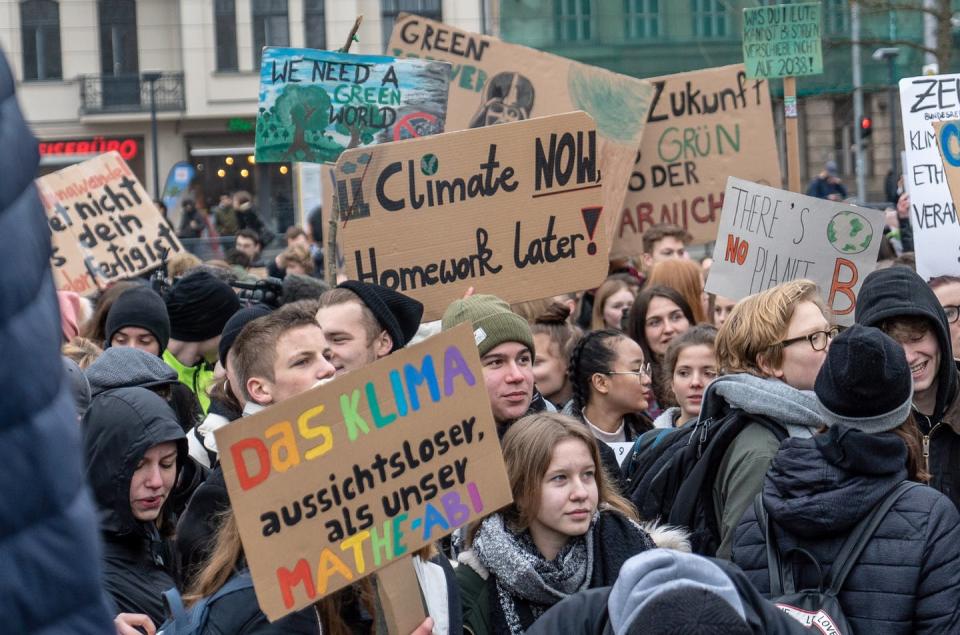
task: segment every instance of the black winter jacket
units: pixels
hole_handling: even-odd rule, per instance
[[[102,589],[101,557],[94,506],[82,475],[80,433],[69,385],[65,378],[59,349],[61,340],[60,317],[50,265],[50,230],[33,182],[39,160],[37,145],[19,109],[14,92],[14,79],[4,57],[0,52],[0,189],[0,302],[0,383],[5,388],[0,393],[0,598],[0,631],[7,633],[46,633],[99,634],[112,632],[109,601]],[[59,276],[57,284],[67,283]]]
[[[161,397],[145,388],[133,387],[116,389],[100,394],[91,404],[84,417],[84,439],[88,476],[99,509],[101,530],[105,546],[105,586],[120,612],[147,614],[157,624],[163,623],[164,611],[161,594],[175,585],[176,571],[170,542],[162,536],[158,527],[171,528],[169,495],[157,522],[141,522],[134,517],[130,502],[130,483],[139,462],[150,447],[172,441],[177,443],[179,466],[189,459],[186,438],[173,411]]]
[[[838,601],[855,632],[873,635],[960,633],[960,515],[947,497],[926,486],[913,488],[900,497],[882,521],[842,588]],[[762,500],[770,518],[776,523],[776,537],[781,553],[798,546],[810,551],[823,568],[825,577],[829,575],[834,559],[852,527],[906,477],[906,446],[894,433],[867,434],[836,424],[827,432],[808,439],[792,438],[784,441],[765,478]],[[743,568],[751,582],[765,595],[770,591],[765,540],[751,505],[738,526],[733,549],[733,562]],[[816,588],[817,580],[814,567],[801,559],[794,564],[799,568],[797,588]]]
[[[608,601],[612,587],[601,587],[574,594],[553,606],[527,630],[527,635],[549,635],[562,632],[567,635],[614,635],[608,612]],[[709,558],[709,560],[721,568],[733,582],[743,603],[747,625],[755,635],[810,635],[809,631],[761,596],[739,568],[724,560]],[[684,607],[677,607],[678,612]]]
[[[885,320],[900,316],[917,316],[926,318],[934,330],[940,350],[940,360],[937,377],[937,397],[934,412],[928,416],[914,409],[914,415],[929,450],[928,470],[932,475],[931,486],[945,494],[960,508],[960,377],[954,357],[948,323],[937,297],[920,276],[906,267],[892,267],[871,273],[865,280],[860,292],[856,309],[856,322],[866,326],[880,327]]]

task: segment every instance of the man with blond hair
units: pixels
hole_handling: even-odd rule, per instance
[[[734,531],[743,513],[761,490],[764,476],[783,439],[788,436],[809,437],[823,425],[812,390],[832,338],[839,330],[830,324],[816,284],[807,280],[795,280],[746,298],[735,306],[716,338],[717,361],[723,375],[714,381],[705,394],[700,417],[701,422],[712,420],[718,425],[730,426],[728,435],[735,435],[720,457],[711,491],[699,492],[706,512],[712,516],[706,523],[719,529],[717,557],[730,558]]]

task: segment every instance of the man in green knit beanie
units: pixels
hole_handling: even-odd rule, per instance
[[[530,412],[547,409],[546,402],[534,391],[533,364],[535,349],[532,333],[528,323],[520,316],[512,312],[506,302],[492,295],[473,295],[453,302],[444,313],[442,320],[442,329],[447,330],[468,321],[472,324],[483,370],[484,379],[493,414],[501,436],[512,422]]]

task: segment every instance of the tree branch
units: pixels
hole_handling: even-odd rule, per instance
[[[918,5],[910,4],[906,4],[899,2],[864,0],[857,0],[858,4],[865,9],[879,11],[896,11],[926,13],[934,16],[942,20],[949,20],[952,16],[953,12],[949,2],[940,1],[937,5],[932,8],[926,8],[922,2]]]

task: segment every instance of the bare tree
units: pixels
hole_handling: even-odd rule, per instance
[[[875,38],[861,37],[859,43],[864,46],[893,46],[911,48],[936,57],[941,72],[947,72],[950,64],[953,44],[952,29],[953,10],[951,0],[858,0],[858,4],[867,11],[879,13],[883,12],[910,13],[933,17],[935,24],[935,43],[930,47],[922,36],[917,40],[898,38]]]

